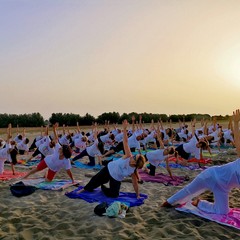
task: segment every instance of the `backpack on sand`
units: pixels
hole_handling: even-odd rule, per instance
[[[35,193],[36,187],[32,186],[28,186],[26,185],[21,181],[14,184],[15,185],[10,186],[10,190],[13,195],[17,197],[20,197],[29,195],[33,193],[34,191]]]

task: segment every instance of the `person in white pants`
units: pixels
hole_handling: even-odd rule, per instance
[[[193,205],[206,212],[212,213],[223,214],[227,214],[229,211],[229,193],[231,189],[236,187],[240,187],[240,158],[233,162],[220,166],[215,166],[205,170],[201,173],[189,184],[169,198],[161,205],[164,207],[171,207],[172,205],[184,203],[192,199],[207,190],[213,191],[214,196],[214,203],[209,202],[198,198],[192,202]],[[240,134],[239,127],[240,115],[240,111],[236,110],[233,115],[234,125],[234,131],[235,143],[237,150],[238,156],[240,156]]]

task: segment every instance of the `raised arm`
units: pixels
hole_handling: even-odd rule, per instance
[[[240,115],[240,111],[238,108],[234,113],[233,111],[233,115],[234,129],[234,140],[238,156],[240,156],[240,132],[239,127]]]
[[[77,127],[77,132],[80,133],[81,131],[80,130],[79,123],[78,121],[76,125]]]
[[[164,149],[164,144],[160,135],[160,131],[159,126],[160,128],[159,124],[160,124],[158,121],[157,134],[157,140],[159,141],[160,145],[160,149]]]
[[[53,126],[54,139],[57,144],[58,142],[58,134],[57,133],[58,123],[55,123]]]
[[[128,138],[127,133],[128,123],[126,119],[122,122],[123,132],[123,145],[125,153],[125,157],[127,158],[131,156],[131,152],[130,148],[128,144]]]
[[[8,143],[9,143],[12,136],[12,127],[11,122],[9,125],[8,123],[7,134],[7,140],[6,138],[7,142]]]
[[[133,114],[132,119],[132,132],[135,132],[135,116]]]

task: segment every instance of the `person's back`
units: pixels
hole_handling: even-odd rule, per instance
[[[238,159],[234,161],[226,164],[224,165],[211,167],[212,170],[216,179],[217,184],[221,186],[222,186],[223,190],[228,190],[228,191],[235,187],[239,187],[240,185],[240,159]]]

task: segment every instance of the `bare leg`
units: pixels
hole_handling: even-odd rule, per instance
[[[33,169],[26,174],[26,175],[22,178],[25,179],[29,176],[39,171],[37,168],[35,168]]]
[[[14,163],[11,163],[11,167],[13,174],[14,176],[15,174],[15,168],[13,164]]]

